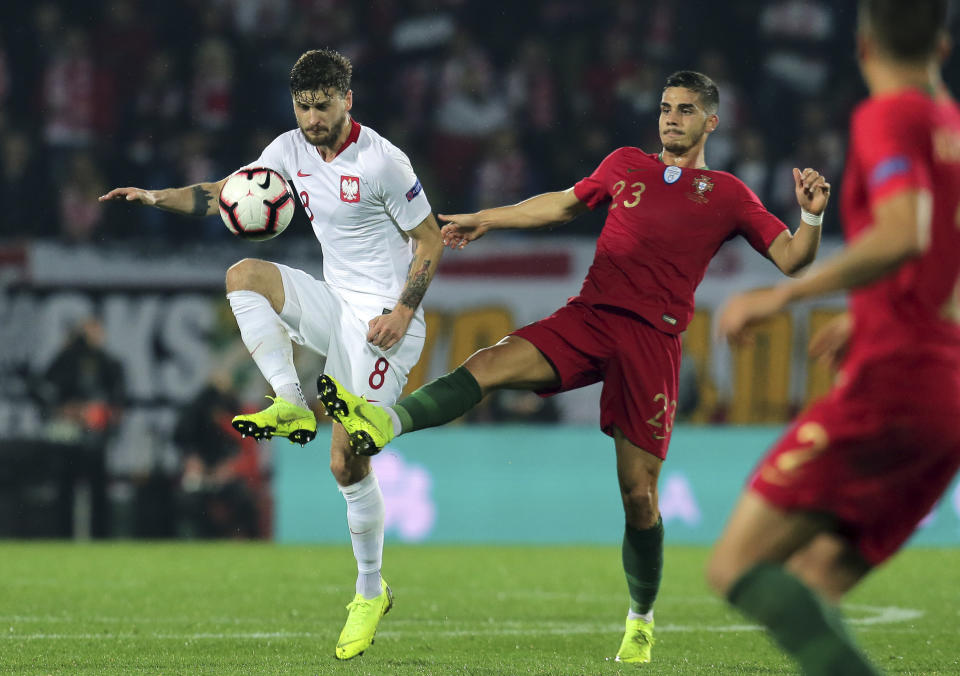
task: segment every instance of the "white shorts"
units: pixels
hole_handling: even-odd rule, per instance
[[[374,296],[358,299],[352,293],[349,303],[343,292],[301,270],[274,263],[280,271],[286,299],[280,317],[293,341],[325,357],[323,371],[336,379],[353,393],[364,396],[370,401],[387,405],[395,403],[406,383],[409,372],[419,359],[425,340],[423,320],[413,321],[403,339],[386,351],[369,343],[366,338],[369,320],[383,313],[385,301]]]

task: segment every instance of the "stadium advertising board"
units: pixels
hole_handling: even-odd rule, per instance
[[[616,478],[612,441],[593,426],[455,425],[400,437],[373,459],[387,505],[387,538],[405,542],[570,543],[618,543],[623,535],[623,514]],[[782,428],[766,426],[678,426],[674,428],[670,451],[661,476],[659,494],[667,541],[673,544],[705,544],[716,540],[755,462],[779,434]],[[326,469],[327,456],[274,442],[275,537],[282,542],[347,542],[345,527],[339,516],[344,506]],[[956,480],[942,501],[922,525],[912,542],[927,545],[960,545],[960,483]],[[317,438],[330,439],[328,427]]]

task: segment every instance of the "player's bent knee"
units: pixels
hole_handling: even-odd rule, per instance
[[[244,258],[233,265],[226,272],[226,288],[228,292],[243,290],[248,290],[263,293],[270,291],[268,287],[273,286],[271,271],[277,271],[276,266],[271,263],[257,259]]]
[[[330,468],[330,472],[339,485],[343,486],[352,483],[349,481],[350,473],[346,461],[338,455],[331,457]]]
[[[330,471],[339,486],[349,486],[363,479],[370,472],[370,462],[369,457],[359,456],[354,456],[351,451],[349,456],[345,454],[333,453],[331,457]]]
[[[258,293],[267,298],[274,310],[279,313],[283,310],[285,299],[282,276],[276,265],[267,261],[247,258],[237,262],[229,268],[226,274],[226,289],[227,293],[244,290]]]
[[[507,336],[495,345],[483,348],[472,354],[462,365],[473,375],[484,394],[492,390],[502,388],[536,389],[556,381],[556,375],[552,366],[534,346],[525,340],[511,336]]]
[[[489,391],[503,385],[503,378],[497,368],[497,356],[495,346],[481,349],[474,353],[462,364],[473,376],[485,394]]]
[[[657,494],[654,485],[644,483],[633,486],[621,486],[621,494],[626,520],[633,527],[639,529],[645,529],[653,527],[656,523],[659,517]]]

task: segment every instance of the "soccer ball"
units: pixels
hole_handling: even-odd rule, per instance
[[[253,167],[239,170],[228,178],[221,190],[219,197],[219,209],[222,220],[231,232],[241,238],[256,241],[261,241],[272,238],[279,234],[289,225],[295,210],[294,200],[283,177],[274,170],[261,167]]]

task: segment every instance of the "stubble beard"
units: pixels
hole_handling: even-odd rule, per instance
[[[663,148],[674,155],[681,156],[685,154],[690,148],[690,146],[684,144],[678,143],[664,143]]]
[[[337,121],[326,134],[318,138],[314,133],[308,133],[301,125],[301,131],[305,139],[312,145],[316,147],[321,147],[332,148],[342,132],[347,120],[347,114],[345,111],[340,120]]]
[[[699,132],[683,139],[685,140],[669,141],[663,141],[663,148],[672,154],[678,156],[683,156],[699,143],[705,133],[705,129]]]

